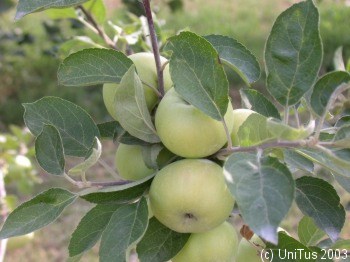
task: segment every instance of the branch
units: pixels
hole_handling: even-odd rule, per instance
[[[160,92],[163,97],[165,93],[164,86],[164,82],[162,66],[161,64],[160,57],[158,42],[156,34],[153,20],[152,11],[150,5],[150,0],[143,0],[143,4],[148,23],[150,35],[152,46],[154,56],[156,65],[158,80],[158,84],[159,92]]]
[[[81,11],[84,15],[91,26],[95,29],[97,33],[104,41],[107,45],[113,49],[117,49],[115,44],[111,38],[105,33],[104,29],[99,26],[93,16],[81,5],[77,6],[77,9],[81,10]]]

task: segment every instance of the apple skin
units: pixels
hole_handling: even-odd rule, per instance
[[[261,239],[260,237],[255,234],[254,234],[250,241],[244,238],[242,238],[238,246],[237,254],[235,262],[261,262],[261,258],[259,252],[260,251],[265,248],[265,244]]]
[[[191,234],[190,238],[182,249],[172,260],[172,262],[211,262],[215,261],[222,262],[233,262],[237,250],[238,242],[238,237],[236,231],[230,223],[225,222],[220,225],[209,231],[201,233],[197,233]],[[250,262],[248,259],[246,262]]]
[[[155,117],[155,124],[157,132],[163,144],[172,152],[177,155],[187,158],[200,158],[208,156],[215,153],[227,143],[227,138],[224,127],[221,121],[216,120],[207,115],[188,103],[172,88],[172,89],[168,91],[161,101],[157,109]],[[230,102],[224,118],[226,122],[228,129],[232,131],[233,123],[233,110]]]
[[[115,159],[115,163],[119,174],[122,179],[135,181],[143,178],[153,174],[155,170],[148,168],[145,163],[143,159],[141,146],[133,145],[119,144],[116,154]]]
[[[177,232],[184,233],[196,233],[208,231],[222,224],[229,216],[233,208],[234,203],[234,199],[227,187],[224,177],[222,167],[211,161],[204,159],[183,159],[170,164],[159,171],[152,182],[149,193],[151,208],[155,217],[162,223],[169,228]]]
[[[239,145],[238,134],[237,136],[240,127],[251,114],[256,113],[255,111],[248,109],[236,109],[234,110],[233,111],[233,127],[231,133],[232,144],[235,146],[237,146]]]
[[[130,55],[129,57],[133,62],[136,68],[138,74],[140,78],[145,84],[143,85],[147,107],[151,111],[158,101],[158,97],[156,93],[148,86],[151,86],[156,89],[158,88],[158,79],[155,61],[152,53],[141,52]],[[116,120],[118,121],[114,106],[114,100],[116,89],[120,86],[115,83],[107,83],[103,85],[103,99],[107,109],[108,113]],[[163,72],[164,82],[164,86],[166,92],[173,86],[169,70],[169,65],[166,65]],[[167,59],[161,56],[161,63],[162,65],[166,63]]]

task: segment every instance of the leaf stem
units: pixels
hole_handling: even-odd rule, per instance
[[[338,86],[333,93],[329,99],[323,114],[316,127],[316,129],[314,137],[315,140],[318,141],[323,125],[328,113],[338,97],[341,93],[349,89],[350,89],[350,85],[348,84],[343,84],[339,86]]]
[[[163,72],[161,63],[157,36],[156,35],[154,24],[151,7],[150,4],[150,0],[142,0],[143,4],[148,23],[149,30],[152,46],[152,48],[155,60],[157,72],[158,80],[158,88],[161,95],[164,96],[165,92],[164,87],[164,83]]]
[[[77,8],[83,13],[87,20],[94,30],[93,31],[99,35],[104,41],[107,45],[113,49],[117,49],[115,44],[113,40],[106,34],[103,28],[99,26],[94,18],[89,11],[88,11],[81,5],[77,6]]]
[[[81,189],[83,188],[96,187],[107,187],[112,186],[123,185],[128,184],[133,182],[134,181],[123,180],[115,181],[97,182],[85,181],[87,182],[81,181],[77,181],[75,180],[65,173],[63,174],[65,178],[66,179],[71,183]]]
[[[231,134],[228,129],[226,122],[224,118],[223,117],[221,121],[223,124],[227,139],[227,148],[229,149],[233,147],[232,143]]]

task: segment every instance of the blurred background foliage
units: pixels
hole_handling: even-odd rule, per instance
[[[59,86],[57,82],[57,69],[61,60],[72,52],[87,47],[104,45],[100,38],[90,30],[86,28],[82,22],[73,18],[75,14],[73,9],[66,11],[47,11],[31,15],[14,23],[15,0],[0,0],[0,169],[5,175],[6,186],[9,193],[8,206],[15,206],[18,200],[13,195],[19,196],[20,202],[44,187],[48,188],[53,184],[64,183],[58,179],[47,179],[44,174],[38,175],[33,149],[33,138],[23,126],[23,110],[22,103],[34,101],[44,96],[58,96],[80,105],[89,112],[98,123],[110,119],[103,104],[101,86],[77,88]],[[170,36],[181,30],[189,29],[199,34],[221,34],[230,36],[240,41],[257,56],[262,68],[264,63],[263,52],[266,39],[278,14],[298,0],[153,0],[154,10],[158,19],[157,30],[162,44]],[[24,257],[29,261],[64,261],[66,257],[66,247],[69,240],[69,236],[88,206],[83,201],[79,209],[68,208],[58,222],[49,227],[39,231],[34,241],[28,246],[8,253],[7,261],[20,261]],[[343,58],[348,62],[350,55],[350,36],[349,32],[350,16],[350,0],[318,0],[317,4],[321,15],[321,34],[324,45],[324,56],[322,74],[334,69],[333,60],[334,53],[339,46],[343,46]],[[139,0],[103,0],[107,8],[103,10],[99,8],[95,9],[97,19],[106,16],[108,22],[103,23],[105,30],[112,39],[122,29],[125,41],[118,41],[119,48],[124,49],[127,41],[134,52],[150,49],[146,42],[140,37],[144,20],[138,17],[144,13]],[[229,76],[232,90],[237,90],[244,85],[230,69]],[[286,229],[291,229],[298,223],[293,213],[291,220],[285,221]],[[93,249],[86,257],[87,261],[96,261],[97,249]],[[264,72],[260,81],[252,86],[264,92]],[[107,150],[112,156],[115,149],[112,144]],[[345,204],[350,199],[342,198]],[[290,212],[296,212],[294,207]],[[240,105],[237,101],[235,108]],[[38,178],[44,179],[45,184]],[[97,174],[102,172],[95,170]]]
[[[57,85],[56,73],[60,60],[79,44],[71,39],[75,36],[86,36],[98,43],[97,37],[80,22],[74,18],[62,19],[51,19],[53,12],[45,12],[31,15],[17,22],[13,22],[14,12],[14,0],[2,0],[0,4],[0,130],[5,130],[9,124],[23,125],[23,108],[20,103],[34,101],[45,95],[59,96],[81,105],[98,121],[103,121],[107,115],[102,102],[100,87],[76,88],[68,88]],[[226,35],[236,38],[250,49],[258,58],[263,66],[263,51],[265,42],[272,25],[278,14],[296,1],[292,0],[266,0],[262,1],[244,0],[153,0],[154,9],[162,27],[162,38],[164,42],[167,37],[181,30],[189,29],[201,35],[214,33]],[[317,2],[321,16],[321,34],[325,50],[322,72],[333,70],[332,58],[337,47],[343,46],[343,55],[347,60],[350,55],[350,35],[347,30],[350,22],[350,8],[347,0],[325,0]],[[115,1],[105,0],[108,19],[115,25],[124,26],[125,30],[133,31],[137,20],[135,16],[142,15],[143,11],[139,0],[121,0]],[[230,72],[230,78],[235,88],[244,84]],[[254,87],[260,90],[264,85],[264,76]],[[104,23],[107,33],[113,34],[113,27]],[[140,44],[132,47],[136,51],[147,49]],[[85,46],[79,41],[80,49]],[[136,15],[130,15],[126,10]]]

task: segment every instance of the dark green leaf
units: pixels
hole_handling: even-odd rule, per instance
[[[146,232],[144,236],[137,246],[137,251],[140,261],[144,262],[167,261],[174,257],[182,248],[186,243],[191,234],[178,233],[169,229],[162,224],[155,218],[151,218]]]
[[[142,196],[149,187],[153,179],[154,175],[152,175],[140,180],[124,185],[107,187],[96,191],[95,189],[87,189],[83,191],[79,194],[81,198],[93,203],[102,204],[120,204],[129,203],[134,201]]]
[[[335,125],[335,127],[340,127],[346,125],[350,125],[350,115],[345,115],[340,118],[338,120]]]
[[[111,121],[109,122],[101,123],[97,125],[101,138],[112,139],[114,139],[117,135],[118,137],[118,130],[122,129],[120,125],[117,121]]]
[[[272,96],[283,106],[289,106],[298,103],[302,97],[312,86],[318,74],[322,59],[322,46],[319,31],[319,14],[312,0],[308,0],[295,4],[280,15],[275,22],[266,44],[265,56],[267,75],[267,87]]]
[[[310,249],[299,242],[295,239],[282,232],[278,233],[278,246],[268,243],[266,249],[267,250],[272,250],[274,256],[269,256],[274,258],[273,259],[274,262],[315,262],[317,258],[317,252],[314,252]]]
[[[313,177],[304,176],[296,180],[296,202],[300,210],[306,215],[312,218],[317,226],[326,232],[329,237],[334,241],[337,239],[345,221],[345,211],[335,190],[329,183],[321,179]]]
[[[99,137],[99,130],[89,114],[80,107],[66,100],[55,97],[45,97],[35,102],[23,104],[25,109],[24,118],[25,123],[34,136],[38,136],[42,132],[44,125],[52,125],[58,130],[62,139],[65,154],[73,156],[84,157],[88,154],[94,143],[95,137]]]
[[[350,81],[350,74],[346,72],[342,71],[335,71],[325,75],[317,81],[314,87],[311,95],[310,102],[311,106],[315,113],[322,117],[326,108],[328,102],[332,94],[336,89],[336,88],[342,84]]]
[[[254,232],[268,241],[277,243],[277,230],[278,226],[289,210],[294,198],[294,181],[289,170],[275,158],[269,157],[264,157],[259,160],[255,154],[245,153],[234,153],[229,157],[224,166],[226,180],[230,190],[235,198],[244,221],[245,221]]]
[[[314,246],[326,235],[324,231],[317,227],[318,226],[314,223],[313,219],[305,215],[299,223],[298,228],[298,235],[301,242],[302,243],[307,246]]]
[[[117,113],[119,123],[127,132],[136,137],[147,142],[154,143],[161,142],[157,134],[147,107],[143,85],[135,70],[135,66],[131,66],[129,70],[126,72],[121,81],[118,89],[116,89],[114,100],[115,102],[115,110]]]
[[[218,35],[209,35],[203,37],[210,42],[219,54],[220,60],[229,66],[238,73],[248,86],[252,83],[257,81],[260,76],[260,66],[255,56],[243,45],[236,40],[232,38],[226,36]]]
[[[90,210],[82,219],[76,229],[72,235],[69,245],[69,253],[71,258],[85,252],[91,248],[97,243],[101,236],[103,231],[106,227],[110,220],[113,214],[121,206],[117,205],[98,205]]]
[[[143,159],[147,167],[156,170],[160,169],[159,168],[157,160],[160,153],[164,147],[162,144],[153,144],[155,145],[146,146],[142,147],[142,153]]]
[[[24,203],[15,209],[8,217],[0,232],[0,239],[27,234],[43,227],[55,221],[66,207],[73,202],[78,196],[66,190],[59,188],[52,188],[36,196],[32,199]]]
[[[240,94],[242,99],[242,103],[245,107],[254,111],[266,117],[273,117],[277,119],[280,119],[280,115],[276,107],[262,94],[256,90],[252,89],[240,89]]]
[[[314,170],[314,165],[312,161],[301,155],[292,150],[287,149],[283,150],[284,157],[284,160],[288,165],[294,169],[297,169],[306,171],[312,173]]]
[[[139,202],[129,205],[124,205],[117,209],[112,216],[108,224],[102,234],[99,255],[101,262],[128,261],[130,250],[130,248],[134,247],[146,231],[148,224],[148,210],[147,201],[143,198]]]
[[[63,175],[65,171],[64,169],[65,165],[65,161],[64,156],[62,140],[58,131],[54,126],[50,125],[45,125],[42,131],[36,139],[35,144],[35,148],[36,158],[41,167],[47,172],[54,175]]]
[[[22,17],[31,13],[40,11],[45,10],[51,8],[64,8],[78,5],[83,3],[87,1],[88,0],[54,0],[56,1],[48,0],[19,0],[17,7],[17,10],[15,18],[17,20],[21,19]]]
[[[86,86],[107,83],[119,83],[124,75],[133,63],[130,59],[121,52],[109,49],[101,49],[93,48],[91,49],[85,49],[70,55],[60,65],[58,72],[58,79],[60,84],[67,86]]]
[[[222,120],[227,110],[229,101],[228,96],[229,85],[222,65],[219,60],[217,51],[214,48],[207,40],[191,32],[182,32],[178,35],[170,38],[164,49],[173,52],[170,61],[170,74],[176,90],[185,100],[216,120]]]

